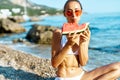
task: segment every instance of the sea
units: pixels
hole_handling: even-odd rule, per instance
[[[87,13],[89,14],[83,14],[79,23],[80,24],[87,22],[91,23],[90,24],[89,26],[91,33],[91,38],[89,48],[89,60],[87,65],[82,68],[85,68],[87,70],[91,70],[101,66],[106,65],[111,63],[120,61],[120,13],[101,13],[91,14]],[[48,25],[62,28],[63,23],[67,22],[66,21],[65,17],[62,15],[55,15],[53,16],[48,16],[39,21],[35,22],[29,22],[19,23],[26,28],[26,32],[17,34],[2,36],[4,37],[0,37],[0,44],[4,44],[9,46],[17,50],[24,51],[22,52],[27,52],[27,53],[37,57],[50,59],[51,57],[51,45],[47,45],[39,44],[40,45],[32,43],[31,44],[31,45],[20,43],[13,43],[13,40],[19,38],[23,38],[24,40],[27,33],[32,27],[33,24],[46,25]]]

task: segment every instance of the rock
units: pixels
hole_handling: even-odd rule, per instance
[[[21,16],[12,16],[8,17],[8,19],[14,22],[19,23],[25,22],[24,18]]]
[[[0,75],[0,80],[5,80],[5,77],[2,75]]]
[[[29,17],[31,18],[30,21],[33,22],[41,20],[40,19],[40,18],[36,16],[36,18],[34,15],[33,17]]]
[[[56,77],[55,71],[56,71],[51,65],[51,61],[48,59],[44,59],[33,56],[27,53],[15,50],[7,46],[3,45],[0,44],[0,72],[1,76],[0,74],[0,79],[5,80],[9,80],[7,79],[14,80],[29,80],[27,79],[32,80],[54,80],[55,75]]]
[[[8,19],[1,19],[0,22],[0,33],[18,33],[25,32],[26,31],[24,27],[23,27],[19,24],[12,21]]]
[[[52,36],[52,31],[46,31],[42,33],[41,33],[39,37],[40,37],[40,41],[39,39],[38,43],[47,44],[51,44]]]
[[[36,43],[39,43],[42,44],[40,43],[45,44],[51,44],[52,37],[53,33],[53,30],[58,29],[56,27],[48,26],[32,25],[34,26],[29,30],[29,31],[26,37],[29,41]]]
[[[13,43],[18,43],[19,42],[23,43],[27,42],[26,39],[21,38],[17,38],[13,40]]]

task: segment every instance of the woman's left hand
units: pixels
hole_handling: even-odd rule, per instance
[[[85,30],[85,31],[80,34],[80,44],[86,42],[88,42],[89,44],[90,38],[91,33],[89,29],[89,28]]]

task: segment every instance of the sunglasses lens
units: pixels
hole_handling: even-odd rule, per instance
[[[80,16],[82,12],[80,11],[82,10],[76,10],[75,12],[76,16]]]
[[[67,15],[70,16],[72,16],[73,12],[72,14],[72,11],[67,11]]]
[[[75,14],[76,16],[80,16],[82,12],[81,10],[75,10]],[[67,13],[66,11],[67,16],[72,16],[73,15],[73,11],[68,10]]]

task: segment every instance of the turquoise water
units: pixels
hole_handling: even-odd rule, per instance
[[[108,14],[85,14],[81,17],[81,21],[80,23],[88,22],[90,23],[91,37],[89,48],[89,61],[87,66],[84,67],[88,70],[90,70],[99,66],[100,66],[114,62],[120,61],[120,36],[119,38],[120,32],[120,13],[110,13]],[[18,38],[23,38],[25,37],[27,32],[25,32],[26,33],[12,35],[1,37],[0,38],[0,43],[8,45],[14,48],[15,49],[24,51],[29,53],[35,56],[41,57],[44,58],[49,58],[49,60],[51,56],[50,54],[51,50],[51,46],[47,45],[35,45],[37,44],[28,45],[20,43],[13,44],[12,41],[13,39]],[[61,27],[64,22],[66,22],[65,17],[60,15],[58,16],[50,16],[45,18],[44,20],[36,22],[31,22],[21,23],[26,29],[28,31],[31,27],[31,25],[35,24],[46,25],[50,25],[54,26]]]

